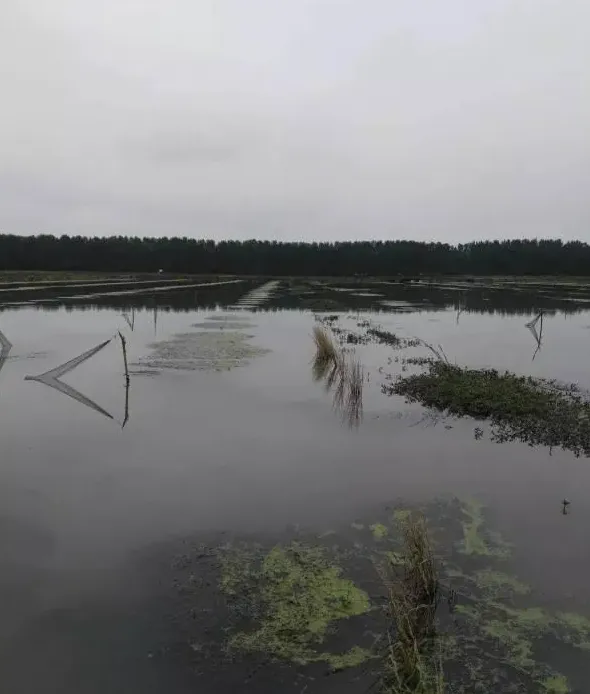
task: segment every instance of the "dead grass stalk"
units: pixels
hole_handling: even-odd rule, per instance
[[[313,337],[316,349],[315,361],[324,364],[330,364],[336,361],[338,354],[338,350],[334,341],[330,333],[324,328],[320,326],[314,326],[313,331]]]
[[[389,569],[388,592],[388,615],[391,626],[387,646],[383,679],[383,691],[387,694],[444,694],[444,683],[441,654],[436,629],[436,613],[439,597],[439,579],[425,521],[422,516],[413,516],[402,522],[403,546],[401,566],[393,563]]]

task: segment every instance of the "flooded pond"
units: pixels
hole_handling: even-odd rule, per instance
[[[590,672],[590,495],[590,460],[564,438],[554,445],[533,445],[523,436],[499,442],[490,417],[453,416],[387,389],[398,380],[425,373],[440,350],[451,365],[541,379],[557,388],[573,385],[582,402],[590,388],[590,287],[567,283],[330,281],[249,279],[85,286],[7,287],[0,298],[0,605],[0,684],[6,693],[313,692],[413,691],[383,679],[383,662],[394,634],[387,606],[392,574],[403,551],[403,519],[419,511],[430,534],[437,574],[438,653],[447,688],[415,691],[500,692],[585,692]],[[343,359],[355,361],[362,381],[362,405],[353,424],[335,408],[329,373],[314,370],[314,328],[327,329]]]

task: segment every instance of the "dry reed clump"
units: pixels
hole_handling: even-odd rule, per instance
[[[322,380],[333,368],[339,361],[341,354],[336,345],[331,335],[325,328],[318,326],[314,326],[313,333],[313,337],[316,349],[313,365],[315,380]]]
[[[333,391],[333,402],[336,409],[341,412],[344,419],[351,425],[357,424],[362,417],[362,408],[364,373],[361,363],[352,355],[348,355],[341,349],[337,347],[330,333],[324,327],[314,326],[313,335],[316,351],[313,363],[313,374],[316,381],[323,380],[328,391]]]
[[[387,694],[443,694],[444,682],[436,629],[436,613],[439,597],[439,579],[425,521],[421,516],[407,517],[402,526],[404,547],[401,556],[401,566],[397,564],[390,567],[390,575],[388,579],[388,617],[391,624],[387,646],[382,684],[382,690]]]

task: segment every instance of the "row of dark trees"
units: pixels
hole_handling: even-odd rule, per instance
[[[146,238],[116,237],[95,238],[41,235],[26,237],[0,234],[0,270],[11,270],[137,272],[154,272],[160,269],[172,273],[334,276],[370,275],[377,276],[432,274],[533,275],[590,275],[590,245],[578,241],[565,243],[559,240],[525,240],[483,241],[457,245],[408,241],[312,243],[261,241],[216,241],[184,238]]]

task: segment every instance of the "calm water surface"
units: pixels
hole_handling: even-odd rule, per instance
[[[205,295],[180,291],[134,300],[133,331],[121,313],[131,317],[131,304],[107,302],[18,306],[0,312],[0,329],[13,346],[0,372],[0,602],[0,684],[5,692],[96,692],[197,691],[191,674],[152,669],[141,609],[132,610],[143,589],[135,559],[149,547],[191,534],[280,532],[287,526],[298,525],[320,530],[351,521],[358,515],[396,499],[419,503],[444,495],[475,496],[488,506],[498,528],[515,545],[520,577],[535,586],[548,605],[570,604],[588,613],[590,557],[590,462],[565,452],[475,439],[473,420],[434,422],[424,417],[423,409],[380,394],[383,371],[397,373],[401,367],[387,361],[396,354],[380,344],[357,347],[368,377],[363,422],[357,430],[346,427],[331,406],[331,398],[311,376],[313,313],[307,308],[314,292],[299,297],[283,289],[257,305],[233,307],[257,285],[253,283]],[[451,361],[578,383],[589,390],[590,312],[581,304],[530,295],[528,310],[521,294],[515,295],[512,314],[509,292],[466,300],[465,293],[379,290],[372,285],[364,298],[331,291],[326,312],[338,312],[344,326],[367,318],[404,337],[417,337],[442,346]],[[248,321],[251,343],[270,351],[233,370],[146,370],[134,365],[151,353],[150,343],[197,330],[193,324],[228,315]],[[114,336],[120,330],[126,336],[132,372],[128,396],[129,418],[124,427],[126,392],[120,343],[116,340],[62,378],[111,417],[42,384],[23,379],[47,371]],[[547,305],[541,350],[524,324]],[[565,496],[572,501],[571,515],[562,516],[560,502]]]

